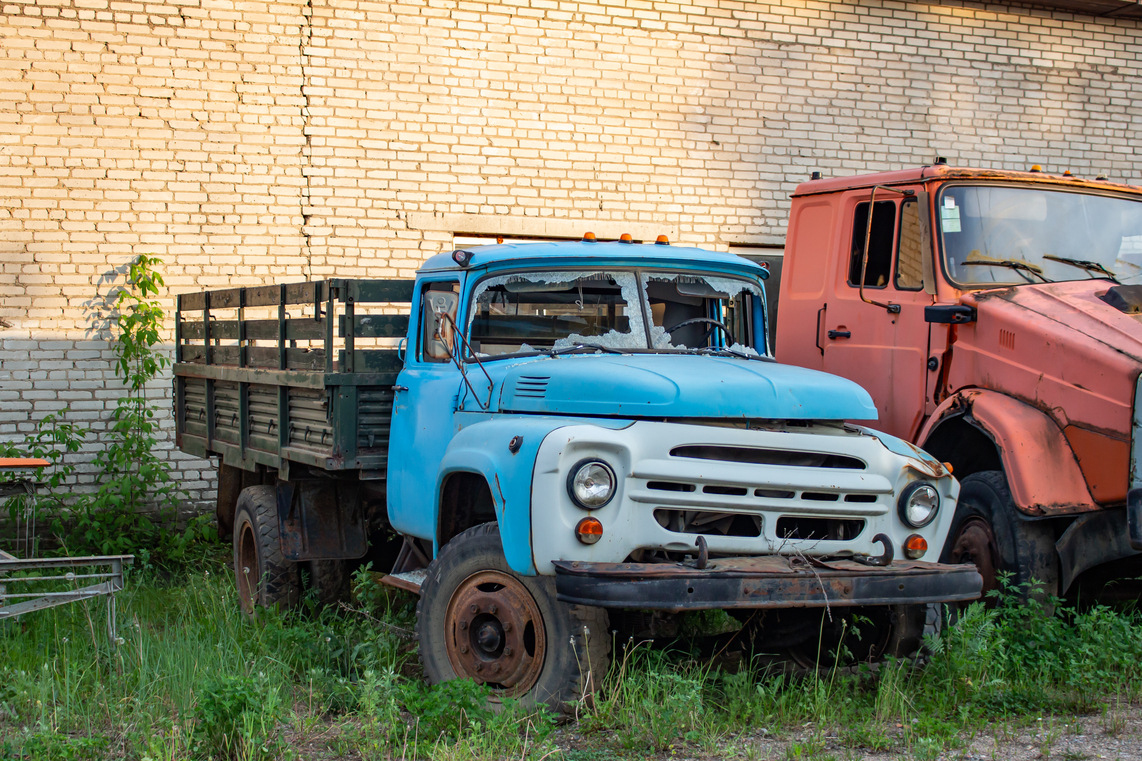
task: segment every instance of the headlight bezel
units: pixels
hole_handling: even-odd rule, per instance
[[[942,500],[939,490],[932,483],[925,481],[915,481],[904,488],[898,500],[898,514],[900,518],[907,526],[917,529],[925,527],[931,524],[939,514],[942,504]],[[930,491],[934,505],[926,518],[920,521],[910,520],[908,508],[914,495],[922,491]]]
[[[566,484],[567,491],[573,503],[578,507],[585,510],[598,510],[610,504],[618,490],[618,478],[614,467],[608,463],[596,457],[591,457],[578,461],[569,471]],[[610,489],[605,499],[597,503],[591,503],[581,498],[576,489],[576,482],[579,475],[587,468],[593,466],[601,467],[608,475],[610,480]]]

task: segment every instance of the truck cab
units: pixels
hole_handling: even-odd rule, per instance
[[[338,280],[282,287],[278,303],[267,288],[184,296],[180,304],[176,400],[180,447],[221,458],[220,524],[233,527],[237,579],[248,605],[289,603],[302,567],[313,580],[398,538],[386,580],[420,594],[417,629],[424,672],[434,682],[463,676],[490,685],[502,696],[562,704],[593,690],[608,662],[612,627],[642,634],[666,631],[685,610],[727,609],[744,620],[746,634],[768,649],[847,650],[863,657],[909,653],[918,646],[926,604],[975,599],[982,583],[974,568],[936,563],[953,517],[959,485],[940,462],[901,439],[844,421],[876,415],[868,394],[852,381],[775,362],[768,342],[764,268],[737,256],[668,245],[586,240],[581,242],[496,245],[450,251],[427,260],[412,283]],[[282,314],[276,327],[239,312],[222,321],[216,308],[255,303]],[[873,621],[863,643],[844,641],[847,620],[858,615]],[[253,416],[272,398],[281,419]],[[213,336],[239,337],[234,346],[215,346]],[[310,346],[292,345],[290,336],[313,336]]]
[[[776,355],[780,361],[841,375],[863,385],[873,398],[881,428],[922,447],[951,466],[964,485],[957,513],[942,559],[974,562],[983,574],[985,592],[996,588],[1005,571],[1019,584],[1038,580],[1049,593],[1077,592],[1080,577],[1093,582],[1136,574],[1139,513],[1127,511],[1128,491],[1139,486],[1137,402],[1142,358],[1142,188],[1066,175],[959,168],[937,165],[856,177],[811,180],[797,187],[790,214]]]

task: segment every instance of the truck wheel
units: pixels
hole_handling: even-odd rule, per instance
[[[298,601],[298,573],[296,564],[285,560],[281,551],[275,490],[272,485],[249,486],[240,493],[235,512],[233,534],[234,569],[240,603],[244,612],[252,616],[256,607],[290,607]]]
[[[510,569],[503,554],[497,523],[485,523],[462,532],[444,546],[428,568],[417,607],[417,629],[420,657],[428,681],[433,684],[457,678],[468,678],[491,687],[495,698],[519,698],[526,706],[544,702],[558,709],[571,701],[589,696],[597,687],[609,664],[610,647],[606,613],[602,608],[569,605],[556,600],[553,578],[520,576]]]
[[[997,599],[987,593],[999,589],[1001,573],[1009,573],[1009,582],[1019,597],[1026,598],[1032,578],[1042,583],[1044,593],[1056,595],[1058,580],[1058,563],[1053,540],[1045,526],[1020,520],[1003,471],[981,471],[963,479],[953,524],[940,559],[944,563],[973,563],[983,578],[982,598],[990,605]]]

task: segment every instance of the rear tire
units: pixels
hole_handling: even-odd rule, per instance
[[[235,511],[233,534],[234,569],[240,603],[243,611],[251,616],[258,607],[288,608],[296,604],[299,596],[298,571],[296,564],[284,559],[280,543],[275,489],[271,486],[249,486],[240,493]]]
[[[1056,595],[1058,591],[1059,565],[1053,538],[1047,525],[1022,519],[1012,499],[1003,471],[985,471],[972,474],[963,479],[953,524],[940,559],[944,563],[973,563],[983,578],[982,600],[993,606],[998,598],[988,593],[999,589],[1001,576],[1006,573],[1013,592],[1019,599],[1027,599],[1033,580],[1040,583],[1043,594]]]
[[[542,702],[556,708],[589,696],[596,690],[609,665],[610,646],[605,609],[567,604],[557,600],[552,577],[519,575],[510,569],[504,557],[497,523],[485,523],[462,532],[444,546],[428,568],[417,608],[417,631],[420,658],[427,678],[433,684],[463,677],[493,687],[493,699],[516,698],[528,707]]]

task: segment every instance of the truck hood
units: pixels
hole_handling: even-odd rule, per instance
[[[964,302],[976,307],[981,325],[992,322],[1025,327],[1019,333],[1027,334],[1031,331],[1043,331],[1054,340],[1066,342],[1073,353],[1069,361],[1079,360],[1083,354],[1101,354],[1107,352],[1142,364],[1142,314],[1127,314],[1102,299],[1114,285],[1103,279],[1025,285],[964,295]]]
[[[704,355],[644,354],[620,355],[580,354],[530,360],[504,368],[500,379],[500,368],[489,367],[498,388],[494,393],[500,411],[511,412],[645,418],[772,419],[873,419],[878,415],[868,392],[853,382],[815,371],[764,361]]]
[[[1129,315],[1102,300],[1113,284],[1103,279],[1036,284],[965,294],[961,300],[977,309],[976,323],[959,327],[948,375],[953,388],[973,386],[994,390],[1019,399],[1049,414],[1073,438],[1072,425],[1086,430],[1078,436],[1098,435],[1119,441],[1112,458],[1125,462],[1128,454],[1120,448],[1129,441],[1135,386],[1142,364],[1142,315]],[[1110,455],[1085,455],[1079,452],[1079,459],[1107,459]]]

